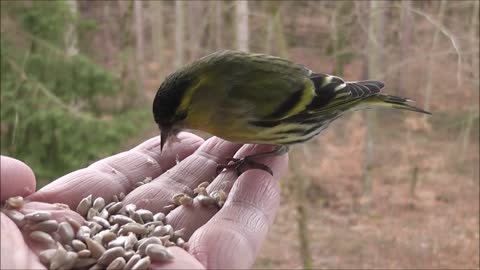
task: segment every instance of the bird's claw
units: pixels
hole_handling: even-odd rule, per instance
[[[235,158],[228,158],[226,159],[227,163],[225,164],[218,164],[217,167],[217,174],[218,174],[224,170],[222,169],[235,169],[235,172],[236,170],[238,176],[239,176],[244,172],[251,169],[259,169],[263,170],[267,172],[273,176],[273,172],[268,166],[250,159],[247,157],[241,159]]]

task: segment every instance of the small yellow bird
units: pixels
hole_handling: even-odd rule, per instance
[[[221,165],[220,169],[233,167],[238,170],[245,165],[266,170],[272,173],[267,166],[254,162],[251,158],[288,152],[288,145],[305,142],[316,136],[333,121],[348,111],[365,108],[388,107],[430,114],[426,111],[407,104],[411,100],[379,93],[384,86],[382,82],[373,80],[352,82],[346,82],[339,77],[314,72],[303,66],[282,58],[261,54],[248,53],[236,51],[219,51],[199,59],[169,75],[159,88],[153,103],[153,116],[161,131],[161,149],[169,137],[184,129],[200,130],[233,142],[259,144],[270,144],[278,146],[274,151],[258,155],[248,156],[241,160],[233,159],[231,165]]]

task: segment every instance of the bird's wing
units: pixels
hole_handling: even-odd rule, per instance
[[[228,99],[222,103],[226,111],[235,111],[235,109],[252,120],[278,120],[287,118],[305,109],[315,95],[315,91],[313,83],[307,76],[311,73],[308,69],[281,58],[257,54],[244,54],[236,52],[226,57],[223,55],[221,63],[220,61],[214,65],[215,74],[213,76],[222,83],[227,90]]]

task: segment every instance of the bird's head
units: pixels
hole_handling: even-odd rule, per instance
[[[165,80],[160,87],[155,97],[153,104],[153,111],[154,119],[161,131],[161,151],[169,138],[175,135],[184,128],[183,122],[188,114],[188,104],[185,102],[189,99],[185,99],[185,95],[190,85],[190,80],[178,75],[174,73]]]

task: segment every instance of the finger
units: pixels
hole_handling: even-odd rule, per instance
[[[46,269],[39,261],[37,256],[33,254],[33,253],[26,244],[22,235],[15,223],[2,213],[0,213],[0,233],[1,239],[0,243],[1,251],[0,269]]]
[[[171,204],[171,199],[174,194],[183,193],[193,194],[193,189],[198,186],[201,182],[210,181],[216,177],[216,170],[218,162],[223,162],[224,158],[231,157],[242,145],[225,141],[217,137],[213,137],[208,140],[193,154],[181,162],[176,166],[151,182],[137,188],[128,194],[124,201],[125,205],[129,203],[134,203],[141,208],[147,209],[153,212],[165,212],[164,206]]]
[[[1,177],[0,180],[1,184],[0,201],[4,202],[7,199],[14,196],[21,196],[25,197],[29,195],[35,191],[36,185],[35,177],[33,171],[24,163],[16,159],[5,156],[0,156],[0,160],[1,166],[0,173]]]
[[[184,228],[185,230],[184,236],[187,241],[192,234],[192,233],[207,222],[218,212],[218,208],[214,207],[206,207],[200,204],[199,199],[194,199],[193,205],[188,207],[181,206],[170,212],[167,216],[167,223],[171,224],[174,228]],[[207,191],[210,195],[213,191],[222,190],[228,194],[231,189],[233,184],[238,177],[236,170],[226,170],[216,177],[207,188]],[[245,145],[235,154],[235,158],[242,158],[246,156],[272,151],[272,146],[266,145]],[[256,159],[257,162],[264,164],[271,168],[275,174],[279,174],[283,169],[284,164],[282,156],[271,156]],[[252,181],[256,181],[253,178]]]
[[[249,268],[254,263],[256,256],[272,222],[279,203],[280,194],[277,180],[287,166],[288,159],[286,155],[278,157],[281,164],[276,170],[275,178],[263,170],[250,170],[242,174],[235,183],[229,196],[224,206],[210,221],[195,232],[189,240],[190,252],[207,268]]]
[[[182,248],[176,247],[169,247],[169,250],[172,254],[174,258],[173,260],[164,262],[155,262],[151,265],[150,269],[205,269],[205,267],[194,257]]]
[[[188,133],[178,133],[179,143],[171,144],[160,153],[160,141],[159,137],[155,137],[128,151],[101,160],[84,169],[78,170],[58,179],[27,198],[34,201],[53,202],[60,202],[68,205],[72,208],[78,204],[81,199],[91,194],[95,197],[103,197],[107,202],[111,200],[112,196],[121,192],[128,193],[132,188],[135,183],[143,180],[147,177],[155,178],[176,164],[176,159],[181,160],[193,153],[203,142],[201,138],[195,135]]]

